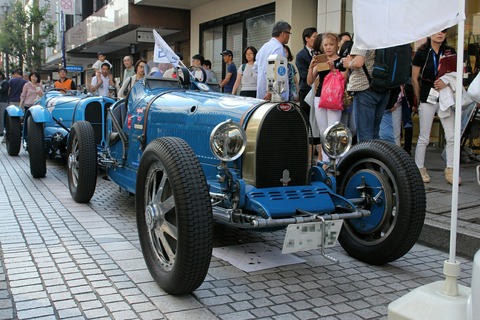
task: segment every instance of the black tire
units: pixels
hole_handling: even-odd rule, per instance
[[[45,177],[46,173],[45,139],[44,128],[43,123],[36,123],[31,115],[27,121],[28,135],[27,146],[27,150],[29,155],[30,165],[30,172],[34,178],[40,178]]]
[[[357,144],[350,151],[338,164],[339,175],[337,180],[338,193],[350,199],[364,199],[363,203],[359,204],[359,208],[371,210],[372,215],[364,218],[346,220],[339,237],[339,241],[346,252],[357,259],[375,265],[381,265],[395,260],[406,254],[413,246],[419,237],[424,223],[426,207],[426,199],[424,186],[418,169],[413,160],[404,150],[388,142],[377,140],[372,140]],[[379,196],[378,201],[374,203],[375,196]]]
[[[68,141],[67,157],[68,169],[68,179],[69,189],[72,197],[76,202],[81,203],[89,202],[95,192],[97,173],[97,154],[94,130],[90,123],[86,121],[77,121],[71,128]]]
[[[209,193],[205,177],[197,157],[184,140],[176,138],[163,138],[152,141],[146,148],[139,165],[136,184],[136,212],[139,237],[145,262],[153,278],[166,292],[176,295],[192,292],[202,284],[207,274],[211,258],[213,243],[213,219]]]
[[[19,154],[21,145],[21,119],[18,117],[12,117],[7,114],[6,119],[5,136],[5,140],[7,151],[10,156],[16,156]]]

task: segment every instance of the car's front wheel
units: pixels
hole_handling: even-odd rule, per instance
[[[339,194],[356,202],[359,208],[371,211],[371,215],[367,217],[346,220],[339,237],[339,241],[347,253],[356,258],[371,264],[384,264],[400,258],[410,250],[418,239],[424,223],[426,204],[425,190],[419,171],[411,157],[400,148],[388,142],[377,140],[372,140],[357,144],[350,151],[338,164],[339,173],[337,186]]]
[[[45,141],[44,127],[42,123],[36,123],[31,115],[27,121],[28,142],[27,142],[30,165],[30,169],[31,173],[34,178],[38,178],[45,177],[46,173]]]
[[[143,254],[148,268],[155,281],[167,292],[171,294],[182,294],[191,292],[201,285],[206,276],[211,258],[213,243],[213,222],[212,211],[207,183],[201,166],[195,154],[184,140],[176,138],[161,138],[150,143],[143,153],[138,170],[136,186],[136,211],[138,232]]]
[[[18,117],[12,117],[7,114],[5,124],[6,124],[5,131],[5,140],[7,152],[10,156],[17,156],[19,153],[21,145],[21,119]]]
[[[89,202],[94,193],[96,185],[97,169],[97,154],[94,129],[88,121],[79,121],[74,123],[70,131],[67,153],[68,175],[68,179],[69,189],[72,197],[76,202],[83,203]]]

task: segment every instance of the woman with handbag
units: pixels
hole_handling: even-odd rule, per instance
[[[419,47],[412,61],[412,83],[415,98],[414,105],[414,109],[418,104],[419,126],[420,130],[415,153],[415,162],[421,174],[424,183],[430,183],[430,178],[424,165],[425,161],[426,149],[429,143],[431,130],[435,113],[439,112],[439,91],[443,89],[447,86],[442,80],[438,79],[438,74],[440,59],[444,56],[455,54],[455,50],[447,45],[446,38],[447,28],[434,34],[427,38],[426,42]],[[454,129],[455,125],[454,113],[453,112],[448,116],[439,118],[444,130],[446,143],[446,167],[444,172],[446,181],[451,185],[453,181]],[[461,179],[459,179],[459,184],[461,183]]]
[[[145,66],[147,62],[146,60],[142,59],[141,59],[136,62],[134,67],[135,75],[132,76],[125,79],[119,92],[119,98],[126,98],[134,84],[139,80],[143,79],[145,76]]]
[[[336,62],[341,58],[337,54],[339,39],[335,33],[324,33],[321,37],[317,37],[314,42],[321,41],[321,47],[326,57],[326,63],[317,63],[317,55],[314,56],[310,65],[307,77],[307,83],[312,85],[317,77],[319,84],[316,90],[314,102],[315,117],[321,134],[331,125],[340,121],[343,108],[343,98],[345,87],[345,81],[347,76],[347,72],[344,68],[343,71],[334,68]],[[324,163],[323,167],[327,169],[330,160],[326,153],[322,150],[322,156],[319,160]],[[327,66],[326,70],[322,70]]]

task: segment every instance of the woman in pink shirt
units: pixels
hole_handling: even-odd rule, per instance
[[[21,98],[20,103],[20,108],[21,106],[24,110],[25,113],[31,105],[43,96],[43,92],[42,87],[40,83],[40,76],[38,72],[32,72],[29,76],[29,81],[24,86],[20,98]]]

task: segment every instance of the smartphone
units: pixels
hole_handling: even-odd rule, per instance
[[[319,54],[317,55],[316,56],[316,62],[319,63],[323,63],[328,61],[328,59],[326,55],[327,54]]]
[[[321,54],[316,56],[317,67],[317,71],[322,71],[329,70],[330,68],[327,62],[328,60],[326,54]]]

